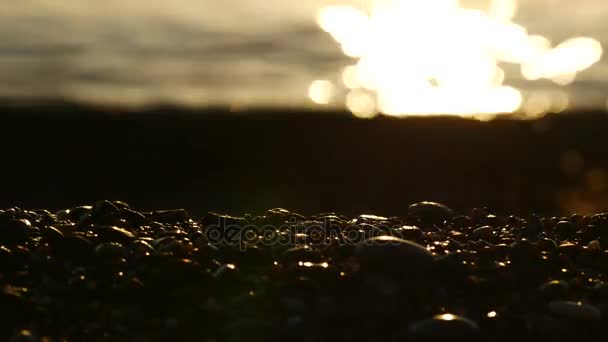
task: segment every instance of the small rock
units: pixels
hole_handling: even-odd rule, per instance
[[[567,282],[560,280],[553,280],[541,285],[540,290],[544,298],[549,301],[562,300],[567,299],[569,292],[569,286]]]
[[[429,319],[416,322],[410,325],[409,330],[410,334],[419,337],[444,337],[467,336],[472,336],[479,333],[479,326],[470,319],[450,314],[442,314]]]
[[[118,227],[112,226],[108,226],[96,225],[92,227],[92,231],[99,235],[99,239],[103,242],[117,242],[126,245],[130,244],[131,242],[135,240],[135,236],[130,232],[124,229]]]
[[[56,243],[64,238],[64,234],[59,230],[56,228],[52,226],[48,226],[48,227],[43,228],[42,233],[44,240],[52,244]]]
[[[417,203],[413,204],[408,207],[408,214],[418,217],[424,221],[429,223],[440,224],[446,220],[451,219],[454,215],[453,210],[446,206],[442,204],[434,202],[424,201]]]
[[[596,252],[601,251],[601,247],[600,242],[596,240],[593,240],[589,242],[586,247],[592,252]]]
[[[569,239],[573,238],[576,231],[576,226],[572,223],[568,221],[558,221],[554,229],[556,236],[562,240]]]
[[[218,213],[208,212],[201,222],[204,226],[208,227],[213,226],[217,227],[224,228],[232,226],[242,227],[246,225],[247,221],[245,218],[219,214]]]
[[[494,232],[493,228],[490,226],[484,226],[473,230],[471,237],[474,239],[478,239],[487,240],[485,241],[492,239]]]
[[[558,246],[558,252],[563,255],[567,255],[573,257],[577,255],[579,251],[579,246],[576,244],[568,242],[564,243],[563,243]]]
[[[551,301],[548,306],[551,313],[557,316],[568,319],[572,320],[583,321],[599,321],[601,318],[601,313],[599,309],[591,305],[583,304],[579,302],[567,301]]]
[[[176,223],[185,221],[190,217],[185,209],[172,209],[174,210],[169,210],[155,211],[150,213],[146,213],[145,217],[149,220],[164,223]]]
[[[388,274],[407,276],[430,272],[433,267],[434,259],[431,253],[424,247],[416,243],[394,237],[386,236],[382,236],[369,239],[359,244],[356,248],[355,253],[359,260],[363,271],[374,272],[379,272]]]
[[[422,230],[418,227],[414,226],[402,226],[396,230],[400,237],[406,240],[414,241],[418,241],[422,239],[423,235],[423,234]]]
[[[95,249],[95,256],[100,263],[105,264],[116,264],[120,262],[126,255],[126,251],[125,247],[121,244],[116,242],[111,242],[107,243],[103,243],[99,245]]]
[[[12,219],[4,224],[0,224],[0,243],[11,245],[15,245],[23,243],[27,241],[31,224],[29,220],[25,219]]]

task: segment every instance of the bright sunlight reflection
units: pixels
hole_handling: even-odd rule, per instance
[[[517,9],[516,0],[490,0],[485,10],[466,8],[457,0],[371,0],[369,8],[359,8],[344,5],[323,7],[317,17],[318,24],[339,43],[345,55],[353,58],[357,62],[343,69],[342,82],[347,91],[345,102],[347,108],[357,116],[369,118],[380,112],[389,115],[417,115],[448,114],[469,116],[517,112],[525,103],[521,91],[505,83],[506,75],[500,63],[513,63],[519,65],[523,77],[527,80],[548,79],[561,86],[573,82],[577,73],[600,61],[602,50],[600,43],[591,38],[583,37],[571,38],[553,47],[548,39],[539,35],[530,35],[525,28],[512,21]],[[317,80],[311,87],[310,96],[315,103],[326,103],[329,98],[330,86]],[[535,100],[532,111],[535,117],[552,107]]]

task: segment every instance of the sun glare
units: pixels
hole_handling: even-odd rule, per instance
[[[318,25],[339,43],[344,54],[357,62],[342,69],[341,80],[346,91],[345,104],[357,117],[371,118],[378,112],[393,116],[447,114],[471,117],[480,114],[514,113],[527,104],[520,90],[504,83],[507,78],[501,65],[506,62],[520,65],[522,77],[527,80],[549,79],[559,85],[566,85],[574,81],[576,74],[599,61],[603,53],[601,44],[592,38],[584,37],[571,38],[553,47],[548,39],[539,35],[529,35],[526,28],[513,22],[517,9],[517,0],[490,0],[485,10],[466,8],[457,0],[371,0],[368,8],[340,5],[327,6],[321,9],[317,16]],[[524,115],[529,112],[536,117],[552,107],[537,98],[527,105]],[[319,95],[326,86],[315,81],[308,95],[315,103],[328,103],[328,98]]]

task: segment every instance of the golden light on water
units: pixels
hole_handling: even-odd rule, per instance
[[[308,94],[310,99],[314,102],[318,104],[328,104],[333,96],[333,85],[330,81],[324,80],[315,80],[310,85]]]
[[[517,0],[490,0],[484,10],[464,7],[458,0],[372,0],[366,9],[345,5],[326,6],[319,11],[317,18],[318,25],[339,43],[344,54],[357,62],[342,69],[341,77],[346,93],[344,99],[346,107],[358,117],[369,118],[379,112],[393,116],[447,114],[471,117],[481,114],[480,118],[489,118],[488,114],[512,113],[520,110],[524,116],[537,117],[551,111],[564,111],[569,101],[562,96],[554,97],[544,93],[536,93],[525,99],[520,90],[506,84],[508,76],[503,68],[506,64],[518,64],[524,80],[548,79],[559,85],[566,85],[574,81],[577,73],[598,62],[603,53],[601,44],[593,38],[577,36],[554,46],[546,37],[528,34],[526,28],[513,22],[517,9]],[[314,81],[308,95],[315,103],[329,103],[329,99],[320,95],[318,89],[325,89],[325,85]]]

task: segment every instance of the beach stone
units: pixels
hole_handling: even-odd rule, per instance
[[[167,253],[173,255],[177,257],[182,257],[182,258],[187,256],[188,249],[186,245],[181,241],[175,238],[171,237],[164,237],[162,242],[158,243],[153,243],[153,246],[157,246],[156,247],[160,253]]]
[[[170,210],[163,210],[151,212],[145,215],[148,220],[164,223],[176,223],[183,222],[188,220],[189,216],[188,212],[184,209],[174,209]]]
[[[553,253],[557,252],[558,245],[555,241],[549,238],[542,238],[537,241],[537,246],[539,250],[544,252]]]
[[[13,245],[25,243],[28,239],[29,231],[31,228],[31,224],[29,220],[25,219],[12,219],[4,224],[0,224],[0,243],[9,245]]]
[[[18,217],[16,217],[21,211],[19,208],[15,207],[14,208],[10,208],[2,211],[0,213],[0,224],[9,222],[9,221]]]
[[[136,258],[140,258],[146,256],[153,255],[151,254],[157,253],[156,252],[155,248],[146,241],[144,240],[136,240],[131,243],[131,244],[127,246],[128,248],[128,253],[134,257]]]
[[[296,213],[293,213],[288,210],[281,208],[274,208],[266,211],[264,215],[266,221],[270,224],[279,226],[288,223],[295,223],[304,220],[305,218],[304,216]]]
[[[115,204],[107,200],[106,200],[96,202],[88,215],[82,215],[78,223],[81,225],[91,224],[91,223],[103,225],[111,225],[115,223],[118,219],[118,215],[120,210]]]
[[[533,214],[529,216],[524,227],[522,229],[521,233],[522,237],[529,239],[535,239],[544,228],[542,222],[538,216]]]
[[[560,280],[552,280],[540,286],[540,290],[544,298],[549,301],[562,300],[566,299],[568,296],[570,288],[567,282]]]
[[[473,321],[467,318],[449,314],[442,314],[426,320],[415,322],[409,326],[409,331],[411,335],[418,337],[450,337],[473,336],[479,334],[479,326]]]
[[[451,219],[454,215],[453,210],[446,206],[442,204],[434,202],[426,201],[413,204],[408,207],[408,214],[419,217],[421,219],[426,222],[438,224],[442,223],[446,220]]]
[[[477,228],[472,232],[471,237],[474,239],[491,240],[494,234],[494,229],[490,226],[484,226],[482,227]]]
[[[83,261],[89,258],[93,251],[93,243],[85,237],[78,235],[69,235],[64,238],[59,246],[55,249],[54,249],[57,254],[66,258],[74,260],[79,260]]]
[[[282,253],[281,261],[285,262],[289,264],[296,264],[301,261],[306,262],[318,263],[323,262],[323,257],[319,252],[308,245],[304,245],[291,248],[287,250]]]
[[[113,226],[94,225],[91,230],[97,234],[98,234],[100,241],[105,242],[117,242],[126,245],[130,244],[131,242],[135,240],[135,235],[125,229]]]
[[[601,251],[601,246],[599,241],[597,240],[592,240],[586,246],[589,251],[593,252],[597,252]]]
[[[562,221],[557,222],[555,226],[554,231],[557,237],[562,240],[569,239],[573,238],[576,231],[576,226],[571,222],[562,220]]]
[[[413,226],[402,226],[396,230],[396,233],[403,239],[411,241],[419,241],[421,240],[423,236],[423,232],[419,227]]]
[[[67,209],[60,213],[57,213],[58,218],[62,220],[69,220],[77,222],[78,221],[84,216],[90,214],[93,209],[93,206],[85,205],[81,206],[77,206],[69,209]]]
[[[42,231],[42,235],[44,240],[52,244],[58,243],[60,241],[64,238],[64,234],[59,230],[56,228],[52,226],[46,226]]]
[[[122,244],[115,242],[110,242],[99,244],[95,249],[95,256],[98,261],[103,264],[115,264],[119,263],[126,255],[126,248]]]
[[[572,257],[576,256],[579,252],[580,250],[579,245],[569,242],[565,242],[567,243],[563,243],[558,246],[558,252],[563,255],[567,255]]]
[[[144,224],[147,220],[145,215],[134,210],[130,209],[126,208],[128,209],[121,209],[120,212],[120,217],[130,224],[133,227],[138,227]]]
[[[386,274],[401,275],[410,275],[421,274],[431,272],[434,265],[434,259],[432,254],[424,247],[414,242],[409,241],[389,236],[379,236],[367,240],[359,244],[355,249],[355,253],[360,263],[361,269],[368,272],[378,272]]]
[[[220,214],[212,212],[208,212],[207,214],[201,221],[202,224],[207,227],[212,226],[216,226],[222,228],[232,226],[243,227],[248,223],[246,219],[242,217],[235,217],[233,216]]]
[[[510,254],[511,258],[513,262],[524,262],[535,261],[540,255],[538,248],[535,244],[526,239],[521,239],[511,245]]]
[[[579,302],[569,301],[553,301],[548,304],[549,311],[553,314],[559,317],[572,320],[581,321],[597,321],[601,320],[601,311],[593,305],[583,304]]]

